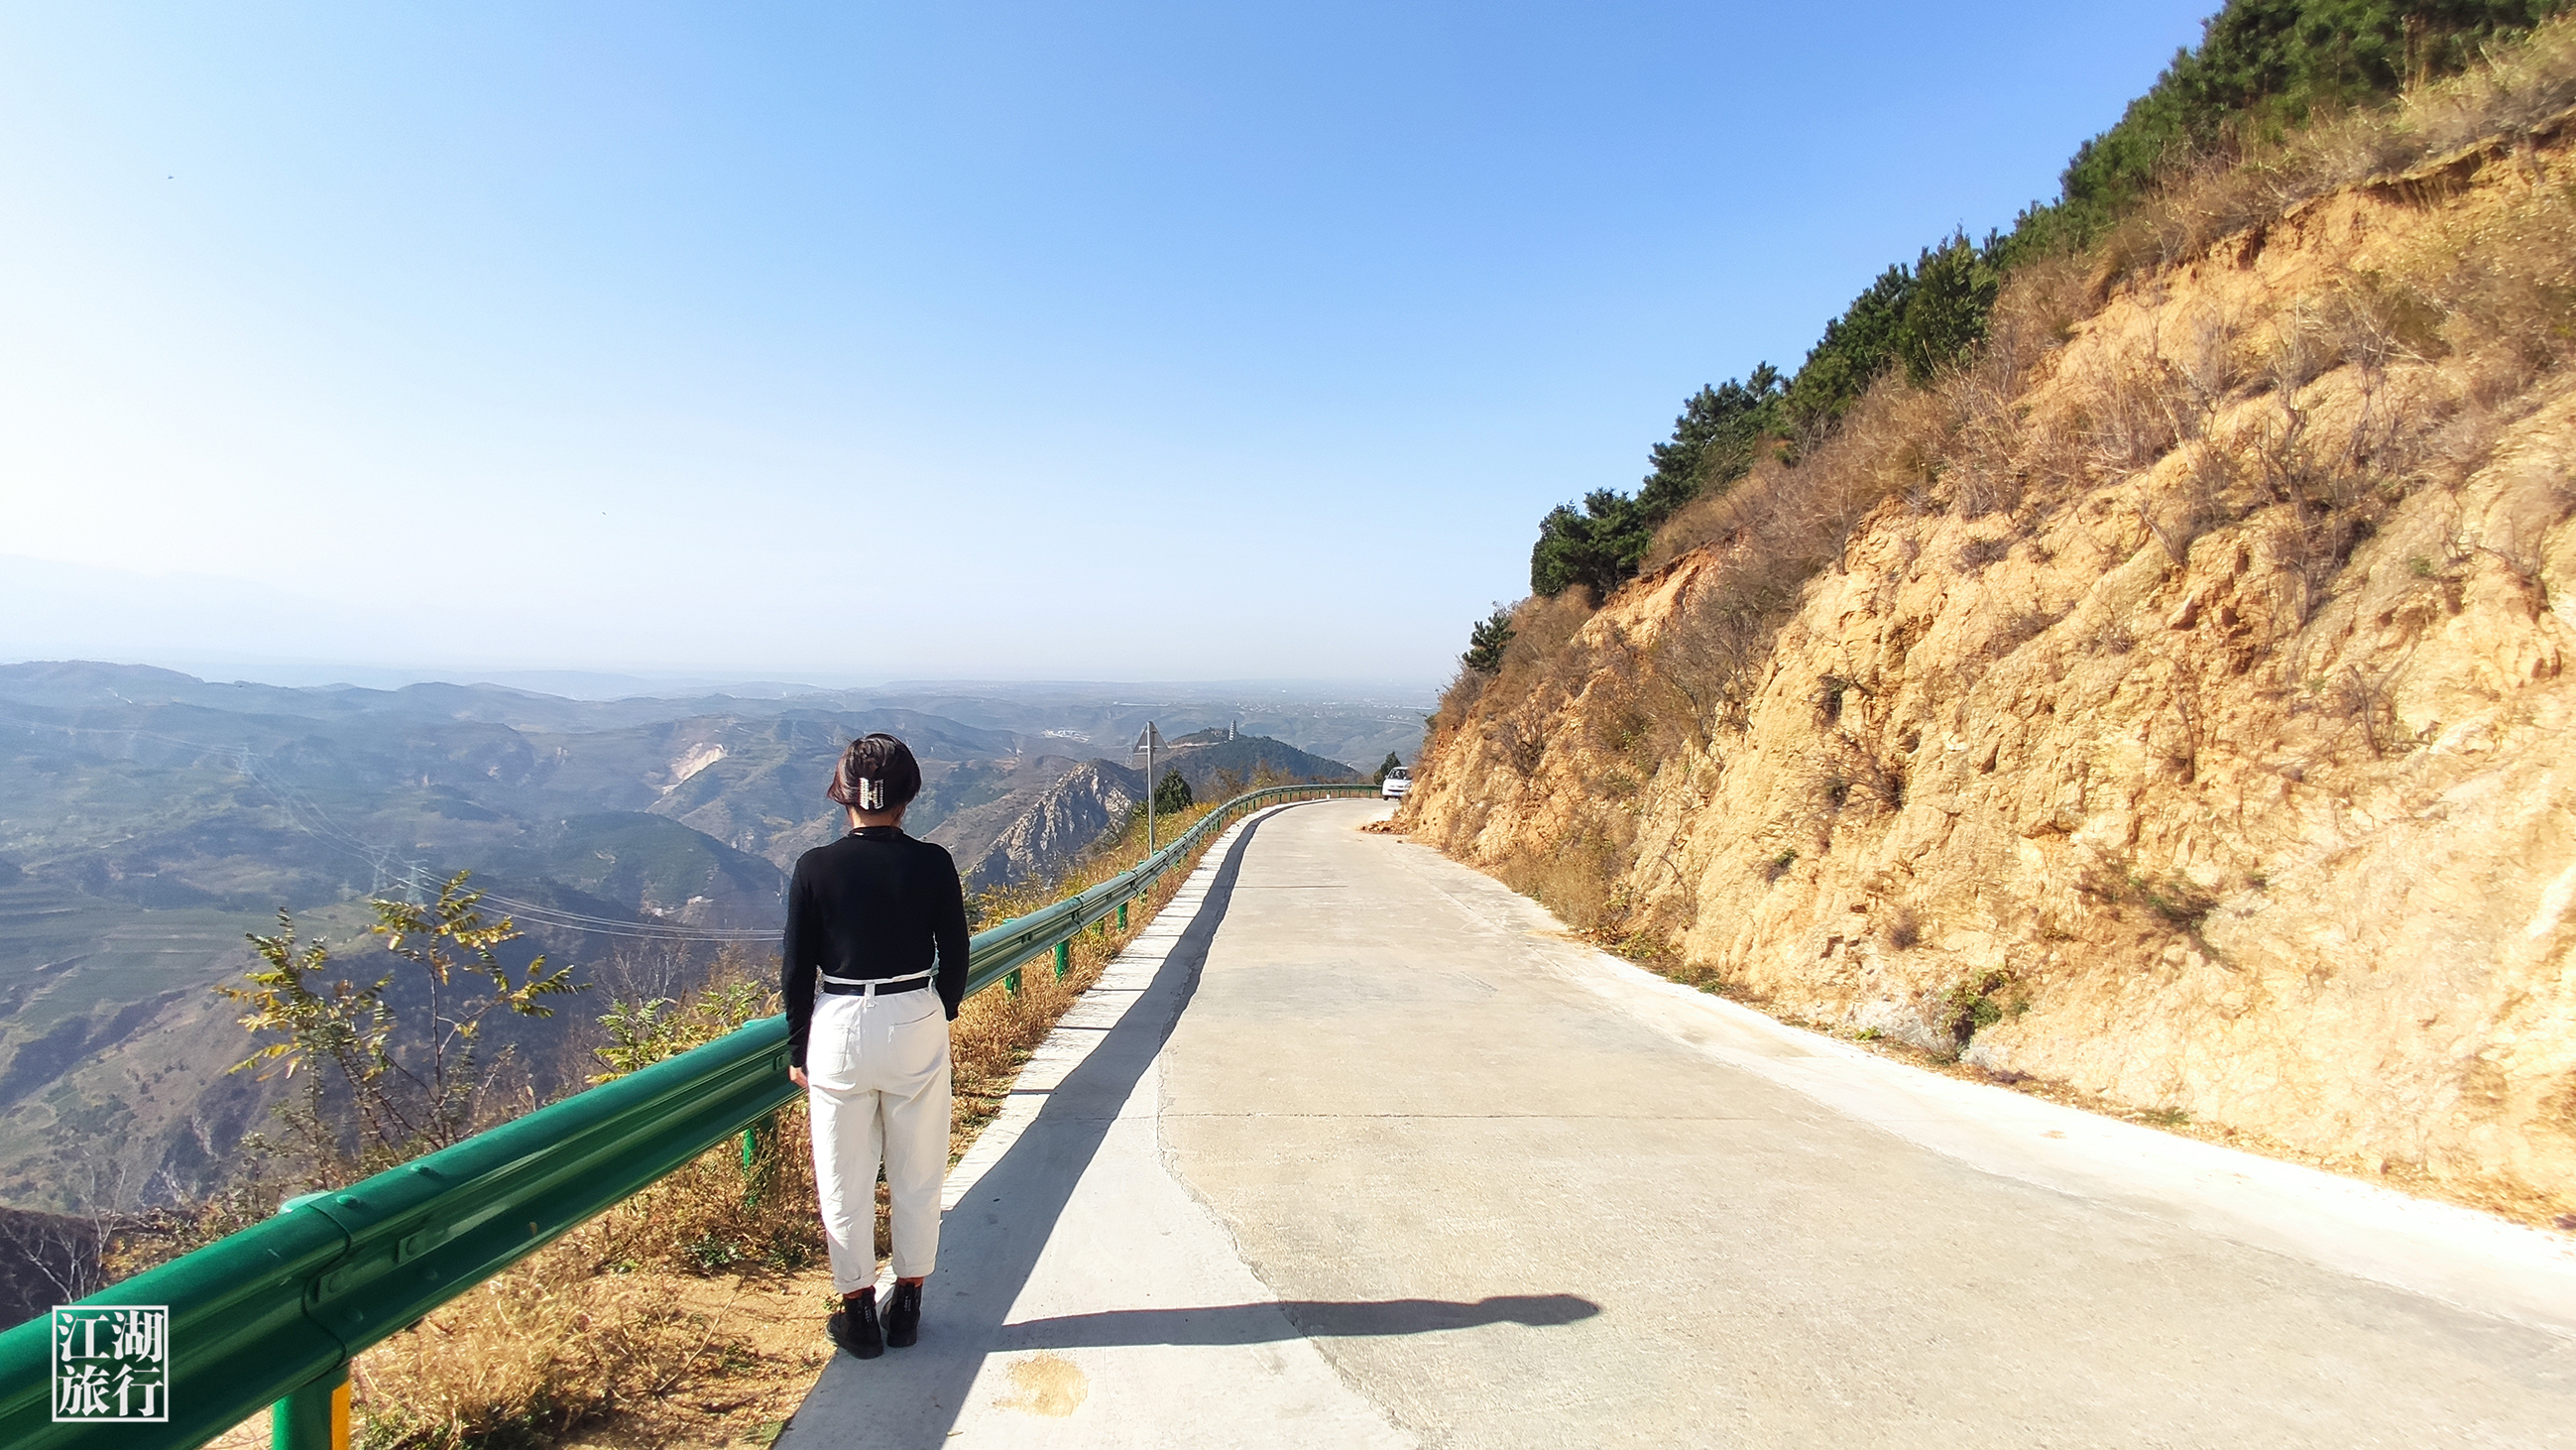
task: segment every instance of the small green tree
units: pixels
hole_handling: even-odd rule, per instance
[[[369,903],[377,919],[370,929],[389,951],[417,969],[402,982],[392,970],[364,985],[333,970],[323,944],[299,941],[291,914],[280,910],[278,935],[248,938],[265,965],[246,974],[245,985],[219,984],[218,993],[247,1007],[239,1022],[265,1042],[231,1070],[307,1077],[302,1100],[279,1110],[291,1140],[318,1176],[345,1180],[452,1144],[479,1128],[482,1097],[500,1063],[479,1056],[482,1027],[495,1012],[527,1017],[551,1016],[546,997],[576,991],[568,966],[547,974],[543,954],[533,958],[521,980],[498,958],[497,949],[522,937],[512,920],[486,921],[461,871],[426,905],[378,899]]]
[[[1182,811],[1193,805],[1193,796],[1190,787],[1176,769],[1168,772],[1155,787],[1153,798],[1154,807],[1157,813],[1167,815]]]
[[[1785,394],[1779,371],[1765,362],[1744,379],[1704,388],[1686,399],[1670,440],[1650,449],[1652,468],[1633,497],[1608,489],[1591,491],[1576,505],[1562,504],[1544,516],[1532,557],[1532,592],[1551,599],[1571,585],[1584,585],[1601,601],[1638,572],[1659,528],[1683,506],[1706,493],[1724,491],[1750,472],[1766,437],[1776,431]]]
[[[1595,489],[1584,497],[1580,511],[1572,504],[1559,505],[1542,518],[1539,538],[1532,551],[1531,591],[1550,599],[1576,584],[1590,589],[1596,600],[1605,599],[1633,573],[1652,541],[1652,524],[1643,518],[1631,497],[1610,489]]]
[[[1988,249],[1981,250],[1959,232],[1936,249],[1927,249],[1916,266],[1895,340],[1895,349],[1913,386],[1924,387],[1983,340],[2000,285],[2000,272],[1992,263]]]
[[[1784,380],[1776,368],[1763,362],[1746,378],[1703,389],[1686,400],[1670,441],[1653,445],[1649,452],[1654,471],[1645,477],[1636,495],[1636,503],[1656,526],[1701,494],[1726,490],[1752,469],[1764,435],[1775,429]]]
[[[588,1078],[592,1085],[604,1083],[715,1040],[777,1010],[776,993],[766,984],[742,975],[743,963],[722,958],[708,983],[685,1000],[664,997],[614,1000],[598,1020],[611,1039],[608,1045],[593,1050],[607,1069]]]
[[[1388,774],[1402,765],[1400,758],[1395,752],[1390,752],[1377,768],[1373,783],[1383,785]]]
[[[1506,606],[1497,606],[1490,617],[1471,626],[1470,648],[1462,655],[1462,663],[1468,670],[1487,675],[1497,673],[1501,668],[1505,648],[1514,635],[1511,623],[1513,610]]]

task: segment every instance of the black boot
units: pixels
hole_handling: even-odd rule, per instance
[[[882,1355],[886,1346],[886,1340],[878,1321],[873,1286],[845,1297],[843,1310],[830,1316],[826,1331],[837,1345],[855,1358],[872,1359]]]
[[[922,1302],[922,1285],[897,1281],[885,1315],[884,1338],[886,1344],[893,1347],[909,1347],[917,1342]]]

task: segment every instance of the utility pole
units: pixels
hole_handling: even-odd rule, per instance
[[[1135,758],[1135,751],[1143,752],[1148,836],[1148,856],[1152,854],[1156,839],[1154,758],[1156,746],[1160,743],[1155,723],[1149,720],[1135,747],[1131,751],[1131,764]]]

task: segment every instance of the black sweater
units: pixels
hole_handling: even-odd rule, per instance
[[[961,882],[950,855],[943,847],[906,836],[898,827],[860,827],[835,843],[810,850],[799,859],[788,891],[782,984],[794,1066],[803,1069],[819,973],[839,978],[878,979],[913,975],[937,966],[932,982],[951,1021],[957,1016],[967,977],[968,937]]]

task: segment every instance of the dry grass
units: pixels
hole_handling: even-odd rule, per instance
[[[1660,533],[1652,559],[1666,563],[1705,549],[1721,566],[1700,577],[1682,601],[1679,618],[1660,638],[1652,661],[1654,672],[1691,711],[1687,734],[1702,738],[1739,726],[1782,625],[1796,612],[1808,580],[1841,563],[1846,546],[1866,518],[1893,498],[1929,508],[1946,465],[1945,451],[1959,442],[1969,416],[1952,388],[1916,390],[1895,375],[1881,380],[1850,412],[1840,430],[1793,465],[1768,458],[1735,488],[1684,507]]]
[[[803,1106],[791,1103],[763,1129],[757,1162],[748,1170],[730,1141],[362,1355],[353,1370],[358,1441],[372,1450],[452,1450],[581,1444],[620,1446],[764,1444],[800,1400],[829,1352],[819,1329],[830,1302]],[[1061,982],[1044,955],[1024,969],[1021,992],[989,991],[967,1001],[952,1029],[955,1095],[951,1135],[952,1163],[999,1110],[1019,1069],[1076,998],[1187,879],[1187,862],[1131,909],[1129,930],[1096,930],[1077,937]],[[668,1049],[681,1050],[777,1006],[764,985],[744,1008],[742,962],[737,960],[671,1008]],[[1143,857],[1142,825],[1090,855],[1066,880],[1030,885],[994,904],[1024,909],[1113,876]],[[264,1445],[264,1418],[239,1427],[218,1444]],[[1214,808],[1203,805],[1166,821],[1166,842]],[[876,1251],[886,1253],[885,1203],[880,1185]]]
[[[1585,827],[1558,838],[1554,851],[1541,855],[1514,858],[1496,865],[1494,874],[1509,887],[1537,901],[1579,933],[1597,937],[1615,937],[1626,924],[1625,903],[1614,900],[1612,885],[1632,858],[1633,833],[1617,834],[1602,830],[1598,822],[1587,822]]]
[[[2475,151],[2523,152],[2561,123],[2576,102],[2576,16],[2551,22],[2474,70],[2410,90],[2394,106],[2323,119],[2280,142],[2205,158],[2163,186],[2100,243],[2094,280],[2097,296],[2124,280],[2170,267],[2235,239],[2249,255],[2262,249],[2265,229],[2327,192],[2377,178],[2398,178],[2395,187],[2412,198],[2431,201],[2461,182],[2441,164]]]

